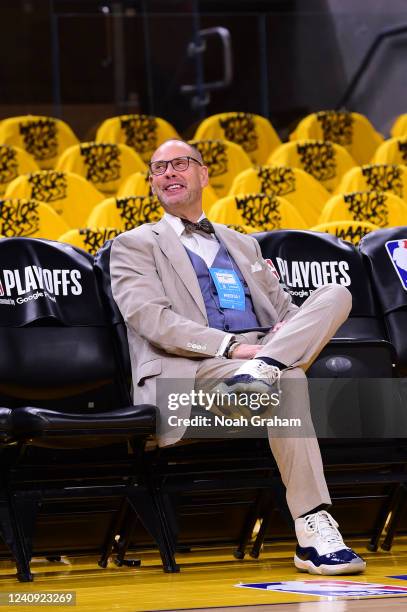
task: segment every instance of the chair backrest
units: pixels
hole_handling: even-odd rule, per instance
[[[9,184],[20,175],[29,172],[35,172],[39,170],[39,168],[32,156],[27,153],[21,148],[9,145],[0,145],[0,196],[4,194]]]
[[[333,221],[367,221],[379,227],[387,227],[401,225],[407,223],[407,203],[402,200],[390,192],[367,191],[365,192],[355,192],[333,196],[325,205],[320,217],[319,223],[325,223]]]
[[[372,164],[407,164],[407,136],[401,137],[391,138],[383,142],[376,151],[372,159]]]
[[[92,229],[88,228],[74,229],[70,230],[59,237],[58,240],[61,242],[67,243],[82,249],[91,254],[91,255],[95,255],[100,248],[109,240],[111,240],[117,236],[120,232],[118,229],[109,227],[98,227],[100,228]]]
[[[41,169],[48,169],[53,168],[62,152],[69,147],[78,143],[78,140],[70,127],[63,121],[59,119],[43,116],[26,115],[14,117],[3,120],[0,124],[0,144],[6,144],[18,146],[30,154]]]
[[[399,115],[394,122],[392,127],[391,130],[391,135],[393,138],[402,137],[406,137],[407,135],[407,113],[406,113]]]
[[[290,293],[294,302],[300,306],[315,289],[327,283],[337,283],[346,286],[352,293],[353,303],[350,317],[335,334],[336,338],[351,337],[363,337],[367,339],[383,337],[383,329],[378,319],[372,291],[361,256],[354,245],[329,234],[307,231],[281,230],[260,234],[256,237],[260,244],[263,256],[272,267],[284,288]]]
[[[240,173],[234,180],[228,195],[237,195],[253,193],[263,193],[268,195],[272,194],[282,197],[295,206],[309,226],[317,222],[323,207],[330,196],[329,192],[315,179],[309,174],[298,168],[292,168],[280,165],[264,165],[248,169]]]
[[[55,168],[59,171],[71,171],[83,177],[106,196],[116,194],[121,182],[134,172],[146,170],[145,164],[135,151],[124,144],[88,142],[69,147],[61,156]]]
[[[148,172],[136,172],[128,177],[121,185],[118,191],[117,197],[120,198],[132,196],[153,196],[148,177]],[[208,185],[203,189],[202,196],[202,202],[203,210],[207,215],[212,205],[219,199],[213,189]]]
[[[359,245],[359,249],[369,270],[373,286],[384,317],[390,339],[395,347],[399,362],[406,373],[407,369],[407,240],[407,223],[402,227],[381,229],[366,236]]]
[[[355,245],[359,244],[360,241],[366,234],[379,228],[371,223],[362,221],[335,221],[331,222],[319,224],[310,228],[311,231],[318,232],[325,232],[336,236],[344,240],[351,242]]]
[[[111,286],[110,263],[111,247],[114,240],[109,240],[96,254],[94,260],[94,268],[108,317],[114,331],[113,339],[118,357],[118,364],[120,369],[122,380],[128,381],[127,389],[130,398],[130,393],[132,376],[131,363],[128,344],[126,325],[119,309],[113,297]]]
[[[269,120],[259,115],[245,112],[227,112],[210,116],[203,120],[198,127],[194,136],[194,140],[218,139],[233,142],[241,146],[248,155],[253,163],[260,164],[265,163],[267,159],[274,149],[281,144],[280,139]]]
[[[188,142],[198,149],[202,156],[204,163],[208,168],[209,178],[209,183],[218,197],[222,197],[226,196],[236,175],[248,168],[252,166],[251,160],[240,145],[224,140],[192,140]]]
[[[46,203],[65,220],[69,227],[80,227],[84,225],[93,207],[102,201],[106,197],[90,183],[80,176],[71,172],[66,172],[51,170],[45,170],[20,176],[10,183],[5,194],[5,198],[21,198],[32,199]]]
[[[119,144],[124,144],[132,148],[141,158],[145,163],[149,162],[152,155],[156,148],[165,141],[172,138],[179,139],[180,137],[174,127],[167,121],[159,117],[152,116],[141,114],[130,114],[109,118],[102,123],[97,132],[96,137],[96,142],[111,142]]]
[[[369,164],[359,167],[351,168],[342,178],[334,194],[349,193],[356,191],[373,191],[390,192],[407,201],[407,167],[400,164]]]
[[[262,194],[249,194],[245,195],[228,196],[217,201],[212,207],[209,213],[208,217],[211,221],[220,223],[229,224],[246,225],[256,228],[260,228],[264,231],[286,228],[306,229],[307,225],[298,210],[289,202],[279,196]]]
[[[93,228],[104,227],[108,227],[115,228],[121,231],[126,231],[145,223],[158,221],[164,215],[164,210],[161,206],[157,198],[145,196],[131,196],[120,198],[108,198],[94,208],[87,221],[87,227]]]
[[[333,142],[345,148],[356,162],[360,164],[364,164],[369,162],[377,148],[383,141],[383,136],[376,131],[368,119],[362,114],[348,111],[326,110],[313,113],[301,120],[294,131],[290,136],[290,140],[298,140],[310,138]]]
[[[69,230],[69,226],[66,223],[48,204],[44,204],[35,200],[27,199],[4,199],[0,201],[0,234],[9,237],[23,237],[44,238],[53,240],[57,240],[59,236]]]
[[[90,255],[69,245],[55,242],[25,238],[13,238],[0,240],[0,277],[1,285],[0,336],[2,345],[9,348],[0,354],[0,375],[2,383],[0,391],[1,405],[13,407],[21,405],[42,406],[59,410],[99,412],[123,401],[120,389],[112,344],[111,330],[103,305],[93,266],[93,260]]]
[[[357,165],[348,152],[342,146],[327,141],[311,139],[299,140],[283,144],[274,151],[267,161],[267,164],[274,165],[284,165],[299,168],[310,174],[324,186],[326,190],[330,192],[334,191],[344,173],[353,167]]]

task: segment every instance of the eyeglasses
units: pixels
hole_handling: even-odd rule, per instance
[[[171,160],[160,160],[151,162],[149,166],[151,174],[158,176],[164,174],[167,169],[169,163],[172,167],[175,171],[183,172],[187,170],[189,166],[190,161],[193,161],[201,166],[203,165],[201,162],[194,158],[189,156],[184,156],[180,157],[176,157]]]

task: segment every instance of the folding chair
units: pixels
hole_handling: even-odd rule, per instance
[[[9,184],[20,175],[25,173],[38,171],[39,169],[33,157],[18,147],[0,144],[0,196],[4,194]]]
[[[316,232],[324,232],[335,235],[339,238],[353,243],[354,245],[358,245],[360,241],[366,234],[380,228],[366,221],[333,221],[313,226],[309,230]]]
[[[66,223],[49,205],[30,199],[20,199],[4,199],[0,200],[0,234],[7,237],[37,237],[56,240],[63,233],[68,231],[69,227]]]
[[[320,216],[319,223],[325,223],[333,221],[367,221],[379,227],[387,227],[400,225],[407,222],[407,203],[390,192],[368,191],[363,192],[355,192],[333,196],[325,205]]]
[[[118,198],[108,198],[94,208],[87,221],[87,227],[93,228],[104,227],[108,227],[115,228],[121,231],[126,231],[145,223],[158,221],[164,215],[164,210],[156,197],[140,196],[129,196]]]
[[[363,166],[354,168],[348,171],[343,177],[335,192],[336,195],[360,191],[371,191],[390,192],[402,199],[407,200],[407,167],[400,164],[368,164]]]

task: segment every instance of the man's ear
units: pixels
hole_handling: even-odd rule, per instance
[[[200,167],[201,185],[202,188],[206,187],[208,185],[209,181],[208,170],[207,166],[204,166],[204,165]]]
[[[148,178],[149,183],[151,192],[155,195],[155,191],[153,186],[152,177],[153,176],[149,175]]]

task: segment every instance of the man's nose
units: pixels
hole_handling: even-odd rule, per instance
[[[177,173],[176,172],[173,167],[171,163],[169,162],[167,165],[166,172],[165,170],[165,175],[169,177],[172,176],[176,176]]]

